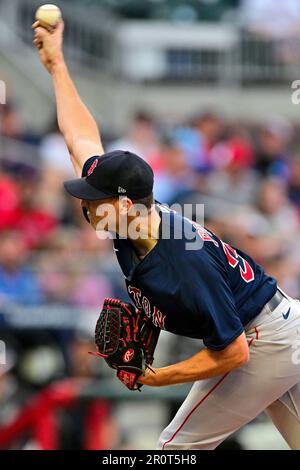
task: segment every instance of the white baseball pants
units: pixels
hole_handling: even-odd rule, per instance
[[[265,410],[288,444],[290,448],[300,450],[300,301],[289,298],[283,300],[273,312],[266,306],[256,318],[246,326],[245,331],[249,343],[250,353],[250,359],[248,363],[223,376],[195,382],[191,390],[172,421],[162,432],[157,445],[157,449],[170,450],[174,449],[183,450],[189,449],[210,450],[214,449],[225,439],[244,425],[248,423]]]

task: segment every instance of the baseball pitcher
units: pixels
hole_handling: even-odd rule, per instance
[[[95,230],[105,230],[115,234],[114,247],[133,305],[126,305],[117,300],[107,299],[96,327],[97,354],[105,359],[111,367],[116,368],[118,377],[130,390],[139,389],[144,385],[157,387],[188,382],[195,382],[172,422],[160,434],[156,449],[214,449],[225,439],[265,410],[291,448],[300,450],[300,304],[280,290],[275,279],[270,276],[246,254],[222,241],[213,233],[159,204],[153,198],[153,173],[149,165],[135,154],[121,150],[110,153],[104,152],[96,122],[80,98],[68,71],[62,52],[63,21],[51,33],[36,22],[33,26],[35,35],[34,43],[38,50],[41,61],[52,77],[56,100],[58,123],[69,150],[77,178],[64,184],[69,195],[81,199],[84,215]],[[187,360],[161,368],[151,368],[153,353],[160,329],[179,335],[202,339],[206,347]]]

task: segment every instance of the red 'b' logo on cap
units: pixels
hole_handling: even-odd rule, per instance
[[[91,166],[90,167],[87,173],[87,176],[90,176],[92,174],[98,163],[98,159],[95,159]]]
[[[124,362],[129,362],[133,359],[134,355],[134,351],[133,349],[129,349],[124,353],[123,358]]]

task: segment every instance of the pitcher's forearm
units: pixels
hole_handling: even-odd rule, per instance
[[[151,386],[163,386],[188,382],[192,382],[226,374],[231,371],[245,364],[249,359],[249,348],[245,334],[244,332],[224,349],[219,351],[204,349],[197,353],[192,357],[180,362],[166,367],[154,369],[147,369],[144,376],[139,377],[139,383]]]
[[[95,120],[81,99],[71,78],[67,66],[62,58],[52,68],[51,74],[53,81],[56,100],[58,124],[59,128],[63,135],[69,150],[78,165],[82,167],[86,159],[94,153],[102,154],[103,152],[99,131]]]

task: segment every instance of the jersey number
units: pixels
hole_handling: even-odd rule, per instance
[[[241,256],[239,255],[235,249],[234,249],[229,245],[223,242],[222,241],[223,248],[227,258],[229,264],[232,268],[236,268],[239,264],[240,273],[243,280],[247,283],[248,283],[254,280],[254,273],[252,268],[248,262]]]

